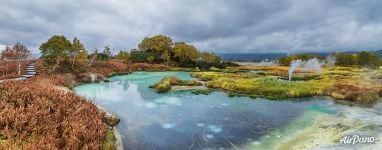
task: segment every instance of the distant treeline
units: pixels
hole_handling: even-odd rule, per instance
[[[329,55],[335,57],[335,65],[338,66],[352,66],[361,67],[374,68],[378,68],[381,64],[382,66],[382,60],[374,53],[367,52],[365,51],[361,51],[363,52],[351,53],[333,53]],[[295,55],[291,55],[280,58],[279,61],[280,64],[285,66],[289,66],[293,60],[303,60],[305,61],[314,58],[316,58],[320,60],[324,60],[328,57],[318,55],[306,54],[293,54]]]
[[[219,54],[219,56],[223,59],[221,60],[228,61],[239,61],[237,62],[250,61],[259,62],[265,60],[275,60],[280,58],[283,57],[287,56],[287,53],[226,53],[222,54]]]
[[[170,37],[162,35],[158,35],[151,37],[146,37],[138,44],[138,48],[130,50],[131,51],[122,50],[116,55],[112,55],[111,51],[109,46],[105,46],[104,50],[100,52],[96,49],[90,55],[78,38],[74,38],[71,42],[64,36],[56,35],[51,37],[48,41],[42,44],[39,49],[41,50],[41,57],[49,67],[52,72],[56,70],[78,70],[78,68],[85,68],[86,66],[90,66],[96,61],[107,61],[111,59],[119,59],[126,63],[135,62],[157,64],[163,64],[167,66],[174,66],[198,68],[204,70],[213,67],[224,68],[228,66],[234,66],[237,64],[226,62],[222,62],[220,57],[213,52],[201,51],[192,45],[184,42],[174,42]]]

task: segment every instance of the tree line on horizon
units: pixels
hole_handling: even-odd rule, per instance
[[[335,59],[335,64],[336,66],[349,67],[363,67],[367,68],[378,69],[382,64],[382,60],[375,54],[370,52],[364,51],[363,51],[351,54],[347,53],[333,53],[328,56],[333,56]],[[322,61],[323,61],[327,58],[326,57],[318,55],[303,53],[305,54],[296,54],[283,57],[279,59],[279,64],[285,66],[289,66],[293,60],[301,60],[306,61],[313,58],[316,58]]]
[[[237,66],[237,64],[227,62],[223,62],[219,56],[212,52],[202,51],[198,50],[195,46],[184,42],[174,42],[170,37],[163,35],[157,35],[150,37],[146,37],[136,46],[138,47],[130,50],[131,51],[120,50],[118,54],[113,55],[109,46],[105,46],[102,52],[96,49],[90,54],[78,38],[75,38],[71,41],[64,36],[60,35],[55,35],[40,45],[41,57],[51,72],[59,71],[62,72],[69,72],[75,70],[87,70],[85,68],[93,65],[95,61],[107,61],[113,59],[117,59],[127,64],[130,63],[139,63],[162,64],[168,66],[174,66],[192,68],[198,67],[202,70],[207,70],[212,67],[223,68],[230,66]],[[352,66],[373,68],[377,68],[382,64],[382,60],[374,53],[363,51],[351,54],[347,53],[332,53],[331,56],[335,56],[336,60],[335,66]],[[5,48],[1,53],[1,60],[11,60],[17,62],[17,71],[19,75],[21,72],[21,62],[29,57],[31,54],[30,50],[23,44],[17,41],[13,46],[6,46]],[[308,60],[312,58],[317,58],[324,61],[325,57],[317,55],[304,53],[286,56],[279,59],[280,65],[289,66],[291,61],[299,59],[302,60]]]
[[[194,68],[197,67],[206,70],[213,67],[223,68],[227,66],[231,66],[236,64],[226,62],[222,62],[219,56],[212,52],[202,51],[198,50],[195,46],[182,42],[174,42],[170,37],[162,35],[158,35],[151,37],[146,37],[140,42],[136,48],[129,51],[121,50],[118,54],[114,55],[112,54],[109,46],[105,46],[104,50],[100,53],[97,48],[90,55],[78,38],[75,38],[71,41],[64,36],[60,35],[54,35],[40,46],[41,57],[53,72],[59,68],[62,70],[68,70],[68,71],[79,68],[92,65],[94,61],[107,61],[113,59],[118,59],[126,63],[133,63],[137,62],[139,63],[162,64],[168,66],[174,66]]]

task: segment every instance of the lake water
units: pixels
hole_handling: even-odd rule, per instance
[[[127,149],[156,149],[160,150],[181,149],[229,149],[241,147],[249,143],[260,142],[261,138],[274,136],[276,138],[282,138],[281,133],[274,135],[275,131],[286,127],[303,128],[310,125],[315,117],[323,115],[336,115],[336,109],[332,107],[334,104],[330,98],[321,97],[317,98],[308,98],[277,101],[273,101],[261,98],[253,99],[246,97],[228,97],[224,92],[214,92],[209,95],[195,95],[188,91],[171,92],[164,94],[157,94],[153,89],[147,88],[167,75],[175,75],[182,79],[192,79],[189,73],[183,72],[136,72],[130,75],[118,76],[111,78],[111,82],[106,83],[88,84],[75,87],[75,92],[83,96],[88,98],[108,111],[116,115],[122,120],[118,126],[123,137],[124,147]]]

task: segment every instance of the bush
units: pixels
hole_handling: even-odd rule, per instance
[[[127,65],[120,60],[114,59],[113,60],[105,61],[98,61],[94,62],[94,63],[90,69],[90,72],[97,73],[101,74],[105,76],[111,76],[116,73],[123,72],[128,72],[129,69]]]
[[[167,66],[160,64],[156,64],[140,63],[132,63],[134,64],[129,64],[129,70],[134,71],[165,71],[169,69]]]
[[[105,114],[98,109],[95,105],[83,98],[69,92],[65,93],[59,90],[54,89],[52,86],[44,85],[35,80],[29,80],[27,81],[7,82],[0,85],[0,134],[1,140],[0,149],[79,149],[83,148],[88,149],[101,149],[105,138],[106,130],[106,126],[103,122]]]
[[[27,65],[31,63],[30,61],[24,61],[20,64],[22,65],[21,70],[22,70],[21,75],[18,75],[17,69],[15,69],[19,67],[15,61],[0,61],[0,80],[7,79],[9,79],[19,77],[23,74],[27,73],[26,72]]]

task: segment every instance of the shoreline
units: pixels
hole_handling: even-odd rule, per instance
[[[379,115],[382,107],[381,99],[380,98],[376,107],[368,108],[349,106],[334,106],[338,109],[340,109],[338,113],[334,114],[326,114],[311,112],[306,113],[292,122],[287,126],[281,129],[277,129],[269,133],[262,137],[257,141],[248,143],[243,149],[281,149],[279,150],[288,149],[331,149],[335,148],[344,149],[375,149],[382,146],[382,133],[376,133],[376,131],[382,131],[382,116]],[[348,135],[355,135],[375,137],[377,141],[373,144],[343,144],[339,143],[342,138]]]
[[[366,125],[360,121],[355,121],[346,117],[342,116],[320,116],[315,118],[310,126],[305,127],[300,131],[295,131],[291,133],[283,138],[277,140],[277,143],[273,143],[274,149],[304,149],[321,148],[334,146],[338,144],[338,140],[343,136],[350,133],[355,133]],[[113,133],[116,139],[115,144],[116,148],[119,144],[123,150],[122,138],[119,132],[117,127],[113,128]],[[175,91],[180,90],[189,90],[196,87],[192,86],[175,86],[171,89]],[[94,104],[109,115],[113,115],[112,114],[96,104]],[[258,145],[257,141],[252,143],[252,145]],[[207,88],[204,86],[199,86],[196,88]],[[219,90],[224,92],[224,90],[217,89]],[[356,109],[358,107],[352,107]]]
[[[116,150],[124,150],[123,143],[122,139],[123,139],[119,130],[117,126],[118,126],[118,124],[113,127],[111,127],[112,132],[115,140],[114,143]],[[105,112],[105,117],[109,117],[118,118],[117,116],[106,110],[106,109],[92,101],[88,99],[87,100],[91,102],[100,110],[104,112]],[[67,87],[63,86],[55,86],[56,89],[62,91],[66,93],[67,92],[71,92],[75,94],[77,94],[74,91]],[[109,128],[108,124],[107,127],[108,128]]]

